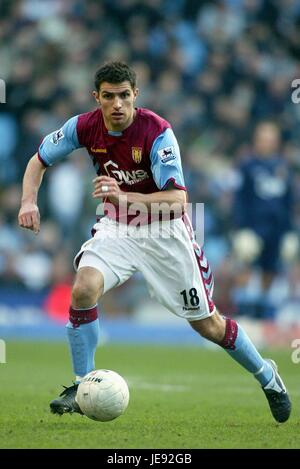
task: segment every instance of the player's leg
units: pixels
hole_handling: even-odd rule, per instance
[[[193,329],[199,333],[203,337],[219,345],[227,351],[229,355],[248,371],[253,374],[263,387],[269,383],[273,376],[273,370],[269,363],[264,360],[242,327],[234,320],[230,318],[224,318],[216,311],[212,316],[202,319],[189,322]]]
[[[264,360],[244,330],[234,319],[221,317],[217,311],[211,316],[206,318],[193,321],[189,321],[191,325],[200,335],[224,348],[234,360],[238,362],[241,366],[254,375],[261,385],[269,402],[272,414],[278,422],[284,422],[289,418],[291,410],[291,403],[283,382],[278,373],[276,364],[271,360]]]
[[[95,368],[94,358],[99,338],[99,326],[97,304],[99,298],[109,290],[125,282],[134,272],[136,268],[132,261],[136,256],[132,253],[126,237],[120,236],[117,226],[103,219],[96,227],[95,236],[84,244],[74,260],[74,265],[77,272],[72,292],[72,300],[69,321],[67,325],[67,331],[76,382],[73,386],[65,389],[60,398],[53,401],[50,405],[52,412],[62,414],[68,412],[81,412],[75,400],[77,388],[81,378]]]
[[[50,404],[50,408],[53,413],[59,414],[76,412],[81,413],[80,409],[75,399],[78,385],[82,377],[84,376],[95,368],[95,353],[99,341],[100,331],[98,316],[98,307],[97,303],[99,298],[104,292],[104,281],[107,289],[111,288],[118,283],[118,277],[108,268],[106,264],[93,253],[85,252],[81,258],[72,291],[72,300],[69,312],[69,320],[66,326],[74,373],[76,377],[74,385],[66,388],[58,399],[53,400]]]
[[[80,382],[81,378],[94,369],[95,366],[94,359],[95,352],[99,341],[100,330],[98,316],[98,307],[97,303],[99,298],[103,293],[104,279],[104,274],[97,268],[91,266],[91,257],[95,256],[95,262],[99,261],[96,256],[89,253],[85,253],[82,258],[75,280],[72,291],[72,299],[69,314],[69,320],[66,326],[73,366],[74,373],[76,378],[76,383]]]
[[[145,259],[143,273],[152,292],[157,299],[173,313],[188,320],[193,328],[204,337],[223,347],[238,363],[255,376],[256,379],[260,382],[269,401],[273,416],[280,422],[288,419],[290,412],[290,402],[282,381],[271,363],[263,359],[246,333],[233,319],[224,318],[218,314],[212,299],[213,278],[207,260],[198,245],[189,238],[187,230],[183,229],[180,220],[176,220],[173,225],[175,236],[168,239],[151,240],[148,244],[147,249],[149,253]],[[163,252],[170,252],[170,257],[162,257]]]

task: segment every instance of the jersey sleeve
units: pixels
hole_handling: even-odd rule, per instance
[[[155,183],[160,190],[165,190],[170,183],[174,187],[182,190],[186,190],[182,169],[180,151],[178,143],[172,129],[168,128],[157,137],[153,143],[150,154],[151,164],[151,169]]]
[[[74,116],[65,123],[60,129],[53,132],[45,137],[42,142],[38,150],[38,156],[40,160],[44,166],[51,166],[62,159],[74,150],[83,146],[78,142],[77,128],[78,116]]]

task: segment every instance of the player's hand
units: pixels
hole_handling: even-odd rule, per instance
[[[38,234],[40,230],[40,216],[38,207],[36,204],[27,202],[28,203],[23,203],[20,209],[18,217],[19,226],[33,231],[36,234]]]
[[[92,194],[93,198],[104,198],[108,197],[112,203],[118,203],[120,196],[125,193],[119,189],[120,187],[115,179],[108,176],[98,176],[93,180],[94,186],[94,191]]]

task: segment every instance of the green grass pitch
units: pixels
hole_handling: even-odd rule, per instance
[[[130,402],[125,414],[113,421],[103,423],[90,420],[77,414],[60,417],[49,413],[49,401],[56,397],[61,390],[60,384],[71,385],[72,375],[67,344],[16,342],[7,342],[7,364],[0,364],[0,448],[7,448],[170,448],[181,449],[204,448],[300,448],[300,382],[299,377],[300,365],[292,364],[290,351],[264,352],[264,356],[270,356],[277,361],[281,373],[289,389],[293,403],[293,411],[290,420],[284,424],[276,424],[270,413],[266,399],[256,381],[222,351],[190,347],[107,345],[98,348],[96,360],[97,367],[115,370],[127,379],[130,390]]]

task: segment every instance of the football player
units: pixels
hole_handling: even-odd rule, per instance
[[[58,130],[45,137],[36,153],[30,160],[24,175],[22,203],[19,215],[19,226],[38,232],[40,228],[40,217],[37,202],[38,192],[45,170],[79,147],[85,147],[95,168],[94,190],[93,197],[104,202],[104,216],[95,224],[92,238],[84,243],[74,262],[77,272],[73,288],[67,330],[76,380],[74,385],[66,388],[59,397],[51,402],[50,407],[53,413],[81,412],[75,398],[78,385],[83,376],[95,368],[94,357],[99,338],[98,301],[105,292],[122,284],[136,271],[140,271],[144,276],[151,294],[173,313],[188,321],[195,331],[207,339],[223,347],[235,360],[258,380],[267,398],[274,418],[279,422],[284,422],[290,417],[291,405],[288,394],[273,361],[263,359],[245,332],[234,320],[220,315],[212,300],[213,277],[203,252],[195,241],[192,228],[185,210],[187,199],[179,147],[170,123],[150,110],[134,106],[139,92],[134,71],[123,62],[111,62],[103,65],[96,73],[94,97],[97,104],[96,110],[72,117]],[[76,187],[70,187],[69,191],[76,191]]]

